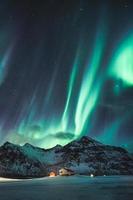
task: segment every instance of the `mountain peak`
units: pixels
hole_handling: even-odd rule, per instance
[[[88,136],[82,136],[79,140],[79,142],[87,144],[88,142],[88,144],[90,143],[93,144],[91,143],[98,145],[103,145],[103,144],[95,140]]]
[[[64,146],[64,148],[69,147],[77,147],[75,148],[85,147],[86,148],[94,146],[103,146],[105,145],[95,140],[90,137],[86,136],[82,136],[82,137],[78,139],[71,142]]]
[[[20,146],[18,145],[17,145],[7,141],[8,142],[5,142],[2,146],[6,148],[14,148]]]
[[[35,147],[31,145],[32,144],[26,143],[22,146],[24,147],[33,148]]]

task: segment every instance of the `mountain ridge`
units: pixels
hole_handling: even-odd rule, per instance
[[[66,167],[72,169],[75,173],[82,174],[86,174],[88,175],[92,173],[96,175],[120,175],[129,174],[133,175],[133,159],[132,155],[128,151],[121,147],[112,146],[103,144],[87,136],[84,136],[79,139],[71,142],[64,146],[58,145],[52,148],[48,149],[39,148],[27,143],[22,146],[18,145],[8,142],[4,143],[0,148],[0,176],[7,177],[17,177],[21,178],[34,177],[40,177],[49,175],[50,171],[54,171],[58,174],[59,168]]]

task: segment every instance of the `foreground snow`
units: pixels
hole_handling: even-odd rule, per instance
[[[17,200],[15,199],[22,200],[70,200],[68,199],[77,200],[101,200],[133,200],[133,176],[116,176],[94,177],[93,178],[86,176],[72,176],[70,177],[60,177],[48,178],[50,177],[45,178],[29,180],[22,180],[0,179],[0,200],[10,200],[8,199]]]

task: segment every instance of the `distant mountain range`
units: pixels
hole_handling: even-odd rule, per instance
[[[75,173],[88,175],[92,174],[97,175],[133,175],[133,156],[128,152],[124,149],[120,147],[105,145],[97,141],[96,141],[89,137],[84,136],[78,140],[73,141],[63,147],[63,146],[58,145],[50,149],[44,149],[33,146],[27,143],[23,146],[16,145],[11,143],[7,142],[0,147],[0,176],[6,177],[19,178],[40,177],[49,175],[50,172],[53,171],[58,174],[58,170],[63,167],[71,168]]]

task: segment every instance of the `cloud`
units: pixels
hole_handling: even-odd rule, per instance
[[[73,133],[61,132],[57,132],[59,133],[55,133],[54,136],[55,137],[59,139],[73,139],[75,135]]]

